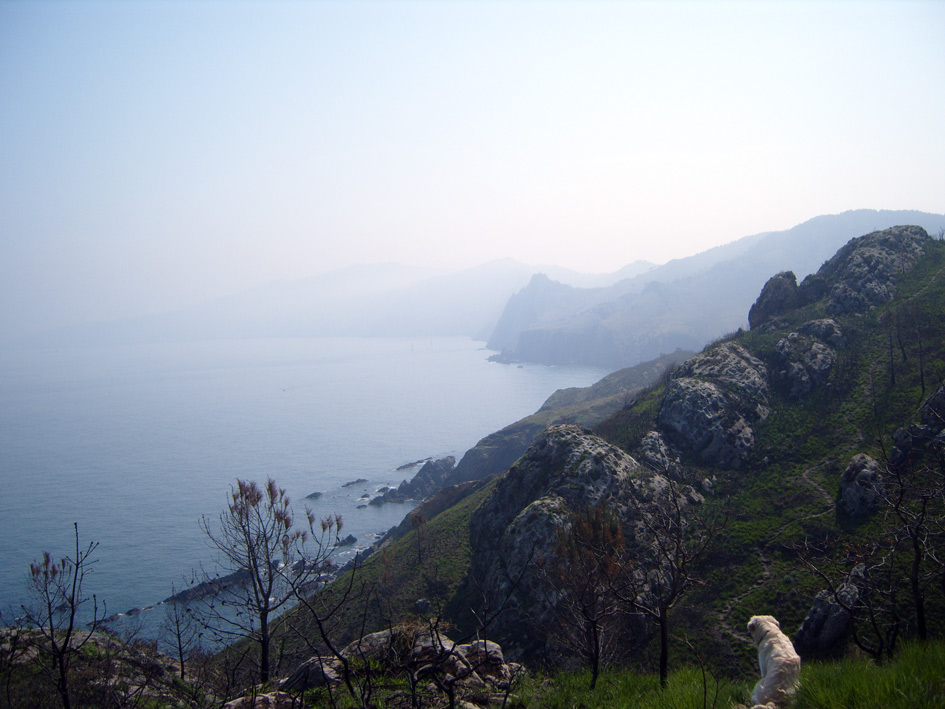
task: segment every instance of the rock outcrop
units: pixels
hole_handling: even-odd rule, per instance
[[[818,593],[811,608],[794,637],[794,644],[803,651],[823,652],[832,650],[844,639],[850,630],[851,616],[847,609],[855,607],[859,600],[861,592],[860,587],[863,582],[864,567],[861,563],[855,567],[836,591],[836,596],[831,592],[824,590]]]
[[[795,274],[790,271],[785,271],[774,276],[767,281],[758,298],[749,311],[749,327],[753,330],[770,321],[774,317],[791,311],[796,307],[798,286]]]
[[[790,399],[795,400],[801,399],[815,388],[822,386],[826,381],[837,360],[836,351],[819,339],[834,342],[842,342],[842,334],[838,325],[831,319],[809,321],[795,331],[780,339],[776,346],[776,355],[771,374],[772,383]]]
[[[805,279],[798,291],[798,306],[828,297],[827,311],[834,315],[864,312],[889,301],[895,296],[897,279],[902,274],[911,270],[931,239],[925,229],[915,226],[900,226],[854,238],[844,246],[813,275]]]
[[[635,452],[643,463],[653,469],[664,473],[674,478],[678,478],[682,469],[678,453],[667,444],[663,436],[657,431],[649,431],[642,439]]]
[[[827,298],[826,310],[833,315],[861,313],[891,300],[895,295],[897,278],[912,269],[931,238],[923,228],[915,226],[898,226],[852,239],[814,273],[806,277],[798,287],[793,272],[782,272],[768,280],[749,313],[750,329],[767,328],[777,324],[776,319],[810,303]]]
[[[440,459],[427,461],[409,482],[405,480],[395,489],[390,489],[371,499],[369,504],[377,506],[389,502],[404,502],[408,500],[424,500],[442,488],[450,484],[452,474],[456,464],[456,460],[452,455]]]
[[[867,515],[876,510],[882,499],[883,490],[882,469],[880,463],[867,454],[857,454],[851,460],[841,477],[840,483],[838,508],[851,517],[859,517]]]
[[[919,423],[897,430],[893,437],[893,446],[889,454],[889,465],[895,471],[904,471],[930,456],[933,460],[945,455],[945,386],[942,386],[925,400],[919,411]]]
[[[692,453],[708,465],[737,467],[747,459],[754,446],[754,425],[768,418],[768,402],[767,367],[743,347],[733,342],[726,342],[689,360],[677,370],[662,401],[657,420],[660,431],[672,445]]]
[[[625,452],[574,425],[550,426],[498,483],[470,520],[470,537],[473,554],[471,574],[483,594],[487,608],[501,609],[495,626],[497,638],[512,657],[538,659],[560,652],[548,631],[555,622],[556,601],[544,586],[536,562],[554,557],[557,532],[570,524],[571,512],[606,501],[609,510],[623,525],[641,563],[648,552],[646,534],[638,528],[641,516],[657,497],[667,494],[668,479],[641,465]],[[627,648],[647,638],[648,629],[640,622],[628,635]],[[703,499],[689,487],[679,490],[683,507]]]
[[[416,698],[424,706],[444,706],[447,693],[470,709],[478,707],[501,706],[507,702],[514,680],[525,672],[520,664],[506,662],[501,645],[491,641],[481,640],[460,644],[438,631],[422,626],[399,625],[393,628],[367,635],[345,647],[338,657],[315,656],[300,665],[294,673],[279,683],[280,692],[275,694],[297,693],[327,685],[337,685],[342,682],[346,663],[350,672],[358,672],[363,663],[371,663],[374,675],[394,677],[409,674],[418,681]]]

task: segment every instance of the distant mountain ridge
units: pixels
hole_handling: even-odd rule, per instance
[[[552,274],[555,279],[589,288],[610,285],[653,269],[655,264],[637,261],[609,274],[586,274],[559,267],[538,267],[505,258],[451,273],[390,263],[353,266],[298,280],[276,281],[170,313],[65,328],[29,337],[25,343],[117,343],[236,338],[326,336],[465,336],[484,341],[493,330],[510,296],[526,285],[530,277],[539,269]]]
[[[27,345],[142,343],[209,339],[332,336],[463,336],[484,341],[506,361],[526,361],[550,364],[587,364],[617,370],[681,349],[698,350],[713,339],[747,324],[744,316],[770,273],[791,270],[800,278],[813,271],[849,239],[860,234],[900,224],[915,224],[936,235],[945,227],[945,216],[913,211],[859,210],[814,218],[787,231],[756,234],[661,266],[639,260],[607,274],[585,274],[561,267],[538,267],[505,258],[451,273],[390,263],[353,266],[304,279],[273,282],[171,313],[76,326],[35,335],[21,341]]]
[[[511,298],[488,341],[489,348],[500,351],[503,361],[525,361],[549,364],[585,364],[613,368],[631,366],[679,348],[697,350],[716,337],[748,325],[745,315],[771,273],[791,270],[800,278],[814,271],[848,240],[861,234],[903,224],[915,224],[936,235],[945,227],[945,215],[912,211],[858,210],[816,217],[789,230],[754,235],[660,267],[605,288],[590,289],[565,286],[541,275],[533,277],[528,286]]]

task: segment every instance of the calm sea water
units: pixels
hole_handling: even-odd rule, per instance
[[[362,546],[403,518],[409,505],[357,508],[381,486],[398,484],[417,470],[395,471],[399,465],[431,456],[461,455],[483,436],[535,411],[556,388],[591,385],[606,373],[603,369],[490,364],[482,344],[464,338],[402,339],[316,338],[221,341],[95,349],[2,352],[0,358],[0,607],[4,612],[23,601],[29,563],[48,550],[61,557],[73,548],[73,522],[78,522],[82,542],[98,541],[97,562],[86,588],[107,603],[109,614],[159,602],[193,570],[213,557],[198,523],[202,516],[216,518],[225,506],[228,489],[238,477],[263,481],[269,475],[288,491],[297,509],[308,503],[319,516],[337,511]],[[326,493],[316,504],[303,498],[314,491]],[[344,483],[360,478],[369,482],[346,488]]]

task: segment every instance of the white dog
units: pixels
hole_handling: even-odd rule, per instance
[[[773,705],[777,707],[786,706],[790,695],[794,694],[800,679],[801,660],[788,637],[780,631],[778,622],[773,616],[755,616],[750,619],[747,627],[757,647],[761,679],[756,685],[752,694],[752,700],[755,705]]]

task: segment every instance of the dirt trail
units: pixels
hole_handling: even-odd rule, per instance
[[[816,465],[805,468],[800,477],[808,486],[812,488],[825,503],[825,507],[821,512],[799,516],[790,520],[776,529],[772,535],[762,544],[753,549],[758,558],[761,566],[761,572],[753,583],[740,594],[728,601],[717,614],[717,620],[724,634],[741,643],[750,643],[747,633],[744,629],[744,625],[748,622],[748,617],[733,625],[730,618],[732,611],[747,597],[756,590],[767,584],[771,579],[772,574],[770,561],[765,555],[765,550],[790,526],[800,521],[817,518],[832,512],[835,506],[834,498],[823,486],[811,479],[810,473],[829,464],[831,460],[823,460]]]
[[[770,561],[765,555],[765,551],[791,525],[804,520],[820,517],[833,512],[835,505],[835,497],[819,483],[811,478],[811,473],[836,461],[825,459],[814,465],[806,467],[799,477],[824,503],[824,509],[819,512],[795,518],[777,528],[765,542],[755,547],[753,551],[758,557],[761,569],[754,583],[737,596],[728,601],[717,614],[717,621],[722,631],[736,642],[749,644],[751,642],[745,629],[748,617],[739,620],[733,625],[730,617],[732,612],[748,596],[771,581],[772,574]],[[945,266],[942,266],[912,298],[919,296],[945,274]],[[863,433],[857,426],[851,426],[863,441]],[[873,369],[870,369],[870,382],[867,386],[871,389]],[[871,396],[869,389],[866,395]],[[874,362],[873,367],[879,366]]]

